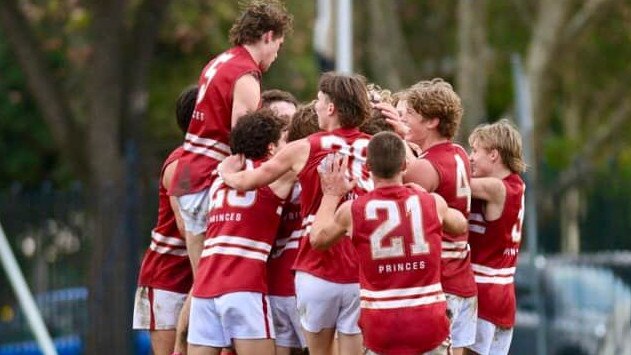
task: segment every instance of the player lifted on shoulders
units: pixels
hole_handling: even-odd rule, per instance
[[[228,137],[231,129],[242,115],[257,109],[260,104],[260,81],[262,73],[268,69],[276,58],[285,36],[291,27],[292,19],[282,4],[275,0],[258,1],[254,0],[244,10],[230,30],[230,40],[233,46],[210,61],[202,71],[199,81],[199,92],[193,117],[185,138],[184,151],[176,170],[170,194],[178,196],[178,205],[184,221],[187,235],[187,244],[194,272],[201,252],[203,237],[205,232],[208,201],[208,189],[214,179],[210,175],[220,161],[231,154]]]

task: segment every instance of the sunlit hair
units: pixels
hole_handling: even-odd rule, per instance
[[[403,141],[397,134],[390,132],[380,132],[371,138],[367,150],[367,163],[372,174],[378,178],[389,179],[393,177],[401,171],[406,158],[406,149]]]
[[[522,146],[522,139],[520,134],[508,119],[503,119],[491,124],[482,124],[476,127],[470,135],[468,139],[470,146],[476,144],[480,147],[489,150],[497,149],[505,166],[514,173],[521,173],[525,171],[527,167],[523,159]]]
[[[314,133],[320,132],[321,130],[319,126],[318,119],[314,106],[315,106],[315,101],[305,105],[299,106],[288,127],[287,142],[289,142],[304,138]]]
[[[176,118],[178,126],[183,133],[185,133],[188,131],[188,127],[190,123],[195,106],[198,93],[198,86],[195,85],[188,88],[183,91],[178,98],[176,104]]]
[[[329,101],[333,103],[337,112],[340,125],[345,128],[359,127],[370,115],[370,111],[371,107],[368,99],[367,90],[364,77],[356,74],[350,75],[339,74],[331,72],[327,72],[322,75],[318,86],[318,90],[327,95]]]
[[[367,87],[369,99],[371,103],[392,103],[392,92],[386,89],[382,89],[379,85],[372,83],[368,83]]]
[[[273,31],[273,38],[276,39],[284,36],[290,32],[292,28],[293,20],[292,16],[288,12],[282,2],[275,0],[253,0],[246,5],[240,16],[233,25],[229,33],[229,38],[232,46],[251,44],[258,42],[263,34],[269,31]]]
[[[277,89],[269,89],[271,90],[266,90],[261,93],[261,107],[269,107],[272,103],[280,101],[288,102],[288,103],[292,104],[296,107],[298,107],[299,103],[297,99],[289,92]]]
[[[439,118],[438,130],[441,136],[451,139],[455,136],[460,125],[463,113],[463,108],[460,98],[449,83],[440,78],[436,78],[428,81],[420,81],[405,91],[400,99],[406,101],[408,106],[418,113],[422,115],[424,119]]]
[[[268,154],[268,148],[270,143],[277,144],[281,136],[281,132],[286,126],[286,122],[276,116],[274,112],[268,108],[264,108],[247,114],[239,118],[236,125],[232,129],[230,135],[230,143],[231,149],[233,154],[244,154],[245,157],[251,159],[260,159],[265,158]]]

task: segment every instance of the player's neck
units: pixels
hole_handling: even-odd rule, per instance
[[[245,50],[249,53],[252,58],[257,65],[260,66],[262,62],[263,58],[260,47],[256,44],[244,44],[243,46]]]
[[[341,125],[337,117],[334,117],[332,116],[328,118],[325,124],[325,127],[323,127],[325,131],[330,132],[336,129],[341,128]]]
[[[492,173],[491,176],[499,179],[502,180],[509,176],[512,173],[503,163],[499,162],[494,168]]]
[[[437,134],[431,134],[424,140],[420,146],[423,151],[427,150],[433,146],[450,141],[450,139],[441,136],[436,133]]]
[[[389,179],[388,179],[376,177],[373,175],[372,176],[375,188],[391,187],[396,186],[401,186],[403,182],[402,183],[402,178],[401,174],[399,174],[394,177]]]

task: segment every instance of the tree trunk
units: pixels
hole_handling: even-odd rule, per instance
[[[580,238],[579,215],[581,203],[580,195],[580,191],[577,186],[573,186],[562,195],[561,202],[560,218],[561,228],[561,252],[577,255],[580,251]],[[580,137],[581,110],[580,112],[581,97],[576,90],[569,94],[563,115],[564,130],[565,136],[570,142],[576,142]],[[567,79],[567,86],[573,87],[578,81],[575,72],[570,72]]]
[[[458,24],[459,28],[458,35],[459,50],[458,55],[457,90],[461,97],[464,109],[464,113],[457,139],[460,143],[466,143],[468,136],[474,127],[483,122],[487,121],[486,100],[486,94],[488,78],[487,63],[488,55],[490,51],[487,39],[486,22],[486,0],[460,0],[458,10]]]
[[[527,54],[526,69],[530,87],[533,112],[533,117],[535,124],[535,136],[539,131],[539,127],[543,127],[548,117],[548,106],[546,100],[548,90],[550,87],[550,81],[547,75],[552,61],[555,57],[557,47],[561,38],[562,29],[566,19],[571,0],[557,0],[553,1],[543,0],[539,0],[537,18],[534,25],[534,29]]]
[[[396,91],[419,80],[415,76],[413,62],[403,35],[396,7],[396,2],[388,0],[368,0],[367,4],[369,21],[366,25],[368,33],[368,64],[373,77],[376,83],[385,88]]]
[[[119,0],[102,2],[95,2],[93,10],[95,14],[92,30],[94,41],[94,54],[86,87],[89,119],[87,127],[90,175],[89,198],[92,244],[90,275],[89,285],[90,291],[89,313],[91,322],[89,327],[87,349],[88,354],[102,353],[106,348],[109,353],[130,353],[130,330],[131,319],[129,310],[131,301],[128,278],[129,246],[124,237],[124,213],[123,190],[124,162],[122,157],[120,132],[123,110],[123,33],[125,13],[125,0]]]

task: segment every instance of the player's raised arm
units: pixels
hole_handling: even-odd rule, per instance
[[[350,201],[344,202],[336,212],[337,207],[342,198],[355,186],[356,180],[349,181],[344,174],[347,168],[348,160],[348,156],[340,158],[333,154],[329,154],[323,161],[318,170],[322,187],[323,197],[313,223],[310,235],[310,242],[313,247],[317,249],[325,249],[329,247],[350,231],[351,220]]]
[[[263,186],[268,185],[290,170],[296,173],[300,172],[305,163],[308,156],[310,147],[308,141],[302,139],[290,143],[281,149],[277,154],[257,168],[252,170],[243,170],[243,159],[238,156],[232,156],[223,161],[218,168],[219,172],[227,185],[240,191],[246,191]]]
[[[502,181],[498,178],[492,177],[475,177],[477,178],[472,178],[470,183],[471,189],[471,193],[473,198],[484,200],[491,203],[503,203],[506,194],[506,190],[504,185]]]

